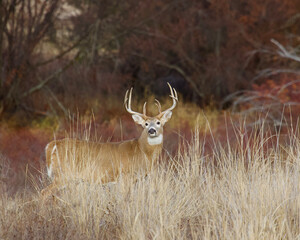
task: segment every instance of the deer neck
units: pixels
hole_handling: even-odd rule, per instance
[[[158,153],[162,150],[163,140],[163,134],[160,134],[159,136],[152,138],[149,137],[146,131],[143,131],[138,141],[140,149],[147,155],[151,155]]]
[[[147,137],[147,141],[150,146],[152,146],[161,145],[163,141],[163,135],[161,134],[158,136],[153,138],[149,137]]]

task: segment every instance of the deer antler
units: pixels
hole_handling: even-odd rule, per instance
[[[125,95],[124,102],[125,107],[127,111],[128,112],[133,115],[138,115],[144,118],[146,118],[147,117],[146,112],[146,106],[147,102],[144,103],[143,108],[143,113],[136,112],[131,109],[131,105],[132,93],[133,88],[129,89],[131,90],[127,90]],[[156,99],[155,98],[156,103],[155,103],[158,108],[159,113],[156,117],[160,117],[166,113],[164,112],[171,111],[176,107],[178,99],[177,93],[175,89],[171,87],[172,86],[168,83],[167,83],[169,87],[170,91],[170,97],[172,98],[173,102],[172,106],[164,111],[162,113],[161,109],[161,105],[160,102]]]
[[[164,111],[162,113],[161,110],[161,105],[157,99],[155,99],[157,107],[158,107],[159,113],[157,116],[157,117],[161,117],[163,115],[168,111],[171,111],[176,107],[178,99],[177,93],[175,89],[171,87],[172,86],[168,83],[167,83],[169,87],[170,91],[170,95],[168,95],[172,98],[173,102],[172,106]]]
[[[143,110],[143,114],[138,112],[136,112],[131,109],[131,105],[132,93],[133,88],[129,89],[131,90],[127,90],[125,95],[124,102],[125,107],[127,111],[128,112],[133,115],[138,115],[144,118],[147,117],[146,114],[146,102],[144,103]]]

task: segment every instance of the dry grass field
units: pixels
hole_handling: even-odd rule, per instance
[[[42,199],[40,191],[49,181],[42,176],[39,180],[28,177],[27,181],[28,189],[19,190],[16,194],[9,194],[9,186],[2,182],[0,201],[0,239],[231,239],[300,239],[300,143],[296,130],[290,129],[285,141],[279,140],[280,134],[268,134],[261,125],[256,131],[246,132],[241,128],[235,128],[235,141],[228,140],[226,144],[220,144],[217,140],[211,141],[209,151],[206,140],[195,131],[193,139],[187,144],[180,146],[177,153],[173,157],[165,153],[159,166],[153,169],[144,177],[145,173],[139,172],[129,176],[121,176],[117,182],[104,185],[91,179],[95,169],[91,166],[87,166],[79,172],[74,169],[64,175],[64,182],[48,199]],[[8,173],[2,167],[1,173],[3,180]],[[81,157],[84,163],[85,153],[79,153]],[[3,167],[6,159],[1,158]]]

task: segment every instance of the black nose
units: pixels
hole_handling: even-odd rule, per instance
[[[150,128],[152,129],[149,129],[148,133],[151,134],[157,133],[156,132],[156,130],[154,128]]]

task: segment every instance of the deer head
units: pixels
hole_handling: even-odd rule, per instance
[[[155,99],[158,109],[159,113],[156,117],[151,117],[146,115],[146,106],[147,102],[144,103],[143,108],[143,113],[136,112],[131,109],[131,104],[132,92],[133,88],[126,92],[124,102],[126,110],[132,115],[134,122],[140,125],[144,128],[142,135],[148,134],[147,135],[148,144],[153,145],[161,144],[163,139],[163,127],[167,121],[169,121],[172,115],[172,111],[176,106],[178,99],[176,90],[168,83],[167,83],[169,87],[170,91],[170,96],[172,99],[173,103],[171,107],[162,112],[161,110],[161,106],[160,102],[156,99]]]

